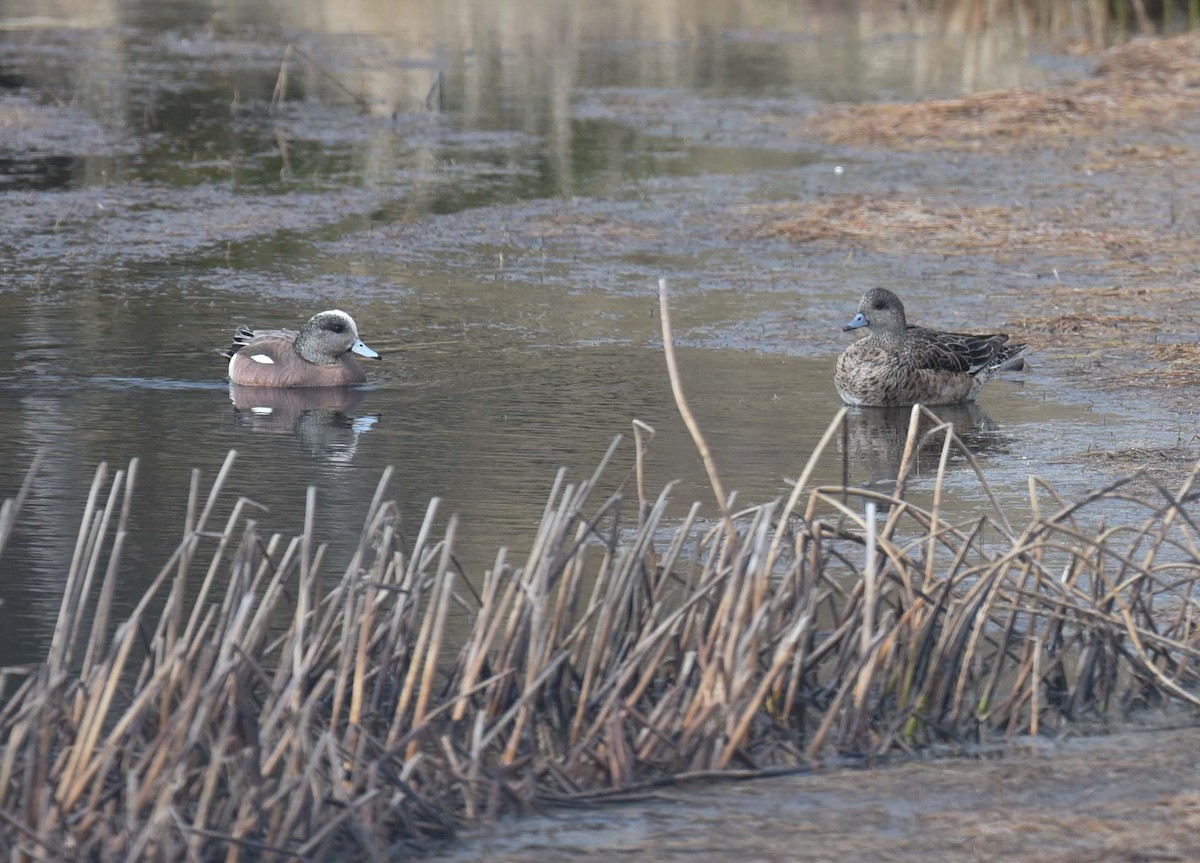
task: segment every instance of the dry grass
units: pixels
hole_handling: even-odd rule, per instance
[[[1106,469],[1136,472],[1137,478],[1129,484],[1128,489],[1143,494],[1154,489],[1156,483],[1173,483],[1185,471],[1200,460],[1200,449],[1195,445],[1197,440],[1194,439],[1167,446],[1131,443],[1116,449],[1095,449],[1056,459],[1058,464],[1085,463],[1102,464]]]
[[[811,202],[756,205],[743,210],[754,218],[763,220],[754,231],[755,236],[780,237],[799,244],[824,241],[850,242],[870,248],[892,251],[908,250],[916,242],[962,250],[995,249],[1005,246],[1005,239],[1015,228],[1013,211],[997,207],[936,207],[923,202],[875,198],[867,194],[825,195]]]
[[[1182,367],[1182,370],[1191,372],[1200,369],[1200,344],[1194,343],[1171,343],[1152,347],[1152,354],[1156,360],[1168,364],[1168,368]]]
[[[911,103],[890,103],[833,106],[807,122],[805,132],[818,134],[831,144],[878,145],[896,146],[905,149],[934,146],[952,148],[983,149],[985,140],[990,147],[1011,146],[1029,141],[1030,128],[1036,126],[1041,141],[1081,134],[1089,123],[1095,127],[1105,115],[1106,99],[1051,91],[1011,89],[986,92],[955,99],[927,100]]]
[[[1012,323],[1023,330],[1038,332],[1059,336],[1064,335],[1088,335],[1093,337],[1113,334],[1132,326],[1142,331],[1159,331],[1162,325],[1160,321],[1140,315],[1099,315],[1083,313],[1067,313],[1048,317],[1019,319]]]
[[[1135,169],[1143,170],[1149,168],[1172,169],[1200,164],[1200,154],[1196,150],[1174,145],[1152,145],[1144,143],[1115,143],[1106,146],[1089,148],[1082,163],[1073,166],[1075,170],[1093,174],[1106,173]]]
[[[823,242],[850,243],[862,248],[891,253],[911,253],[915,247],[928,254],[963,254],[984,253],[999,259],[1026,260],[1031,254],[1068,256],[1087,259],[1109,259],[1111,265],[1131,268],[1134,260],[1163,252],[1172,239],[1162,233],[1126,225],[1094,224],[1072,212],[1041,214],[997,206],[963,206],[853,194],[831,194],[809,201],[759,205],[740,208],[755,226],[747,232],[750,236],[780,238],[799,244]],[[1186,245],[1195,246],[1189,237]]]
[[[1161,320],[1142,315],[1124,314],[1095,314],[1083,312],[1069,312],[1044,316],[1019,318],[1009,322],[1008,327],[1021,334],[1021,338],[1035,348],[1056,351],[1060,358],[1070,357],[1073,351],[1076,358],[1094,356],[1099,353],[1108,356],[1133,352],[1165,327]],[[1114,368],[1097,375],[1096,386],[1124,386],[1148,373],[1143,359],[1136,362],[1113,361]]]
[[[457,524],[435,536],[433,504],[412,546],[400,541],[382,479],[355,558],[332,587],[324,588],[312,495],[303,534],[261,536],[242,499],[222,526],[211,523],[232,458],[205,495],[195,483],[182,540],[131,617],[107,635],[134,470],[95,477],[51,652],[0,710],[0,828],[11,859],[392,860],[453,832],[457,823],[540,802],[573,800],[693,776],[801,767],[834,752],[867,758],[944,741],[964,745],[986,736],[1053,732],[1081,719],[1171,700],[1199,705],[1196,591],[1200,554],[1190,513],[1197,471],[1173,492],[1157,486],[1135,497],[1124,480],[1071,505],[1031,478],[1033,519],[1017,530],[998,508],[983,516],[954,517],[943,508],[945,460],[963,446],[951,430],[915,408],[906,459],[894,493],[798,484],[793,494],[705,528],[695,507],[678,523],[666,522],[667,500],[592,500],[598,475],[574,486],[557,477],[529,557],[517,563],[502,552],[472,590],[450,566]],[[918,448],[933,441],[944,449],[930,509],[906,499],[907,476]],[[1119,526],[1089,526],[1089,509],[1119,501],[1132,516]],[[465,616],[466,636],[452,644],[446,621]],[[6,537],[20,500],[0,512]],[[827,446],[840,429],[841,413],[821,444]]]
[[[1136,385],[1170,391],[1178,390],[1180,396],[1187,397],[1189,388],[1200,385],[1200,345],[1193,343],[1173,343],[1148,345],[1145,351],[1155,362],[1147,364],[1143,361],[1123,370],[1114,380],[1119,385]],[[1154,332],[1162,329],[1162,325],[1153,327]]]
[[[1095,77],[1078,83],[1035,90],[1009,89],[974,94],[961,98],[902,103],[835,106],[805,121],[805,134],[814,134],[831,143],[897,147],[902,149],[937,148],[1000,151],[1028,145],[1042,146],[1072,143],[1082,137],[1111,133],[1115,125],[1130,129],[1176,129],[1180,113],[1194,111],[1200,98],[1200,34],[1193,32],[1169,38],[1135,42],[1108,49],[1097,67]],[[1163,157],[1178,158],[1183,154],[1162,152]]]

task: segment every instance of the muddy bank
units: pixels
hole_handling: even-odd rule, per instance
[[[1085,80],[1037,89],[1016,88],[976,93],[961,98],[834,107],[819,112],[804,125],[803,136],[815,135],[832,144],[898,147],[907,150],[966,150],[974,152],[1011,153],[1050,146],[1074,149],[1091,137],[1102,145],[1116,134],[1135,132],[1141,135],[1178,134],[1187,111],[1194,107],[1200,79],[1199,39],[1194,32],[1169,38],[1147,39],[1124,44],[1097,55],[1093,75]],[[1158,156],[1188,156],[1188,150],[1158,152]],[[1143,159],[1154,157],[1152,152],[1142,154]]]
[[[502,830],[475,830],[458,849],[437,859],[448,861],[557,861],[569,854],[584,854],[589,861],[678,860],[712,863],[736,859],[808,863],[850,859],[897,862],[1019,859],[1031,863],[1120,863],[1200,860],[1200,797],[1193,770],[1200,757],[1200,730],[1181,729],[1048,743],[1039,740],[1019,743],[1011,754],[995,758],[905,764],[884,769],[721,783],[709,788],[668,789],[635,801],[590,811],[562,810]]]

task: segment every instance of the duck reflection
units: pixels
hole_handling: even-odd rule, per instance
[[[844,430],[838,439],[848,483],[871,485],[893,483],[898,475],[905,450],[912,409],[908,407],[888,408],[860,407],[848,409]],[[941,406],[930,410],[943,422],[953,423],[954,431],[974,455],[1009,452],[1009,439],[975,402],[957,405]],[[942,451],[943,437],[940,433],[930,437],[917,451],[916,473],[936,470]],[[921,416],[918,442],[935,425],[927,416]],[[952,449],[951,461],[962,460]]]
[[[308,388],[277,388],[230,385],[230,397],[235,409],[235,422],[255,432],[294,434],[305,450],[312,456],[336,462],[349,462],[355,455],[359,435],[369,430],[380,418],[376,413],[354,417],[350,415],[363,402],[364,390],[334,387]]]

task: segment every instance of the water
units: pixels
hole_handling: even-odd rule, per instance
[[[229,490],[263,503],[265,528],[298,532],[307,486],[319,489],[319,536],[330,543],[331,570],[345,560],[384,466],[397,468],[391,489],[414,524],[432,496],[462,517],[461,557],[478,574],[500,546],[525,547],[559,465],[581,479],[635,417],[656,427],[650,488],[679,477],[678,508],[711,496],[699,459],[675,412],[661,353],[655,279],[670,278],[685,385],[729,487],[747,504],[786,492],[837,408],[831,367],[859,291],[879,280],[898,281],[928,314],[939,310],[940,288],[882,261],[803,251],[729,231],[731,213],[831,188],[833,164],[849,164],[848,184],[913,183],[913,169],[800,146],[766,118],[796,116],[825,100],[907,97],[1045,80],[1072,70],[1031,57],[1029,43],[1001,28],[971,39],[931,17],[802,11],[789,17],[773,3],[684,5],[540,3],[532,13],[522,4],[210,4],[176,3],[56,4],[0,3],[0,191],[5,272],[0,308],[7,334],[0,364],[0,494],[14,493],[36,447],[47,459],[0,569],[6,625],[0,635],[0,664],[37,661],[47,648],[87,489],[96,465],[140,459],[132,534],[117,603],[128,610],[180,538],[191,470],[210,481],[230,448],[240,453]],[[353,313],[365,341],[385,355],[362,390],[307,402],[273,393],[231,393],[219,355],[237,324],[292,327],[329,306]],[[1057,381],[1036,370],[1021,380],[990,383],[980,410],[960,417],[1002,484],[1027,472],[1072,449],[1063,432],[1102,440],[1129,426],[1116,410],[1059,397]],[[886,481],[896,458],[893,422],[857,413],[855,439],[823,462],[817,481]],[[987,328],[994,313],[980,289],[962,298],[973,327]],[[610,473],[610,491],[629,479],[631,445],[623,447]],[[980,499],[964,481],[963,500]]]

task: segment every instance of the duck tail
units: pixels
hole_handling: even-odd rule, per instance
[[[996,359],[993,365],[995,371],[1017,371],[1024,370],[1026,366],[1024,356],[1028,349],[1028,345],[1023,343],[1016,343],[1012,344],[1004,344],[997,353]]]
[[[254,331],[245,324],[240,324],[235,331],[230,349],[217,351],[224,357],[230,358],[249,343],[254,337]]]

